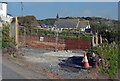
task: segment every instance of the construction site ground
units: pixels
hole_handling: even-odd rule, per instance
[[[86,50],[82,50],[74,51],[76,50],[70,51],[60,51],[56,52],[48,50],[33,49],[29,48],[19,48],[19,52],[23,54],[22,58],[12,58],[11,61],[13,61],[18,64],[29,69],[33,70],[35,72],[42,74],[44,76],[46,76],[51,79],[108,79],[109,77],[101,72],[99,68],[92,68],[89,70],[87,70],[83,68],[83,64],[82,60],[84,55],[84,51]]]
[[[81,53],[72,53],[72,51],[67,51],[69,52],[64,51],[60,51],[56,52],[47,50],[43,50],[31,49],[20,49],[20,53],[21,51],[24,55],[23,58],[27,59],[25,60],[31,63],[36,64],[36,67],[37,65],[39,71],[49,71],[54,74],[60,76],[62,78],[68,79],[72,79],[78,76],[84,76],[85,78],[89,78],[87,74],[87,70],[81,69],[80,70],[81,66],[78,66],[77,63],[82,60],[84,53],[84,51],[77,51]],[[75,65],[75,62],[76,58],[78,62],[77,61]],[[77,57],[81,57],[80,59]]]

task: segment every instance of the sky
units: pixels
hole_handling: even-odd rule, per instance
[[[9,2],[22,2],[20,1],[25,2],[119,2],[119,0],[0,0],[0,1]]]
[[[23,2],[23,11],[24,16],[28,15],[32,15],[36,17],[39,21],[40,20],[48,18],[55,18],[57,14],[58,13],[60,17],[68,17],[66,16],[73,17],[94,17],[92,16],[97,17],[101,17],[106,18],[113,19],[117,20],[118,18],[118,2]],[[22,15],[21,10],[21,3],[19,2],[8,2],[8,13],[14,16],[20,16]]]

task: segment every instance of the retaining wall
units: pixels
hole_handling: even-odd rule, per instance
[[[58,42],[58,44],[66,44],[64,45],[66,46],[60,46],[58,45],[58,51],[59,50],[75,50],[86,49],[90,49],[91,45],[91,41],[87,40],[79,39],[60,39],[59,37]],[[50,46],[52,45],[49,45],[39,44],[39,45],[32,42],[34,41],[38,41],[39,42],[40,41],[40,37],[36,36],[28,36],[30,35],[26,36],[26,45],[34,48],[47,49],[54,50],[55,49],[55,45]],[[44,42],[47,42],[56,43],[56,38],[52,37],[44,37]],[[24,39],[24,36],[22,35],[17,36],[19,37],[19,42],[22,43],[23,43]]]

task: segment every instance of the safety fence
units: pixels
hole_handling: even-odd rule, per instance
[[[74,32],[64,31],[60,32],[56,29],[54,30],[50,30],[47,28],[42,28],[42,29],[39,27],[35,27],[23,26],[19,26],[17,21],[14,21],[11,24],[11,38],[14,38],[17,42],[18,47],[26,47],[37,48],[41,49],[54,50],[75,50],[86,49],[90,49],[91,45],[91,38],[89,37],[87,37],[82,34]],[[17,18],[15,19],[17,20]]]
[[[50,37],[44,36],[44,38],[42,42],[40,39],[42,37],[38,36],[34,36],[26,35],[26,39],[25,43],[27,47],[38,48],[42,49],[55,50],[56,48],[56,38],[54,37]],[[91,46],[91,42],[89,40],[77,39],[64,39],[58,38],[58,45],[57,43],[58,48],[56,49],[61,50],[73,50],[86,49],[90,49]],[[18,36],[19,38],[19,42],[20,44],[24,43],[24,35],[20,35]]]

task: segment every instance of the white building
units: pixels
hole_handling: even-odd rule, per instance
[[[7,3],[4,2],[0,2],[0,15],[1,19],[5,22],[10,23],[10,22],[13,17],[7,14]]]
[[[0,16],[8,17],[7,16],[7,3],[2,3],[1,1],[0,6]]]
[[[60,30],[58,31],[63,31],[63,29],[77,29],[77,28],[81,30],[79,31],[83,31],[83,32],[87,30],[87,31],[91,29],[90,25],[88,20],[84,21],[80,21],[77,19],[59,19],[53,24],[56,25],[56,27]]]

